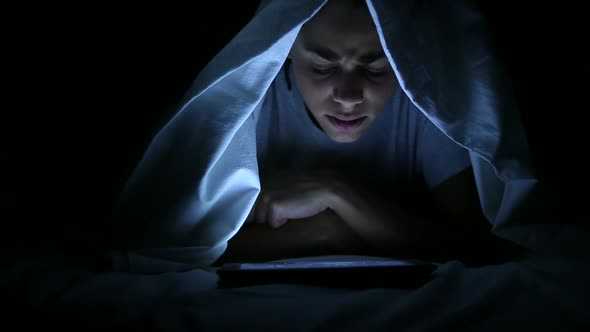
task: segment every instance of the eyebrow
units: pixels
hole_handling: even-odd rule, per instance
[[[341,57],[337,53],[330,49],[325,47],[314,45],[310,45],[305,47],[306,51],[313,53],[326,60],[332,62],[339,60]],[[370,64],[381,59],[386,57],[385,53],[381,50],[379,51],[369,52],[358,57],[357,61],[362,64]]]

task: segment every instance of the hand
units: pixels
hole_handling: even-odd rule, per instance
[[[291,175],[278,175],[262,180],[262,190],[257,200],[246,221],[248,223],[265,223],[274,228],[278,228],[285,224],[288,220],[296,219],[300,219],[312,217],[330,208],[328,203],[331,192],[331,181],[333,178],[328,176],[308,175],[303,176]]]
[[[361,239],[359,235],[344,223],[330,208],[312,217],[284,224],[279,231],[262,224],[249,224],[242,227],[236,235],[228,242],[228,246],[219,262],[257,262],[309,256],[336,255],[370,255],[374,254],[371,247]]]

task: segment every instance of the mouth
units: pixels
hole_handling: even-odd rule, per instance
[[[353,131],[360,127],[365,120],[366,120],[367,116],[337,116],[326,115],[326,116],[330,122],[337,130],[342,131]]]

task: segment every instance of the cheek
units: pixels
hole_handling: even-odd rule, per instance
[[[366,99],[370,100],[372,104],[378,105],[380,106],[386,104],[393,95],[395,91],[397,85],[395,79],[391,79],[384,82],[380,82],[377,84],[373,84],[365,89],[365,95]]]
[[[313,78],[306,75],[297,75],[297,84],[300,91],[303,97],[308,105],[312,105],[320,103],[324,101],[330,97],[332,89],[332,85],[326,81],[319,81]]]

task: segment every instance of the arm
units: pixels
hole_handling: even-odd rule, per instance
[[[328,205],[341,217],[344,222],[354,230],[377,251],[386,256],[401,257],[405,256],[440,261],[451,259],[460,259],[467,263],[487,259],[499,252],[505,253],[512,252],[507,243],[492,235],[490,224],[482,213],[472,170],[470,168],[446,180],[432,191],[434,212],[431,217],[419,217],[401,209],[379,197],[341,183],[332,186],[329,192]]]
[[[259,261],[295,257],[332,254],[352,254],[415,258],[438,261],[459,259],[467,263],[489,259],[488,254],[509,247],[499,239],[492,236],[489,223],[482,213],[472,171],[469,169],[441,183],[432,193],[436,209],[430,218],[411,214],[381,197],[351,186],[344,180],[323,175],[320,179],[306,176],[296,178],[296,181],[278,181],[276,187],[269,185],[259,198],[249,218],[260,224],[246,225],[230,242],[222,261]]]

